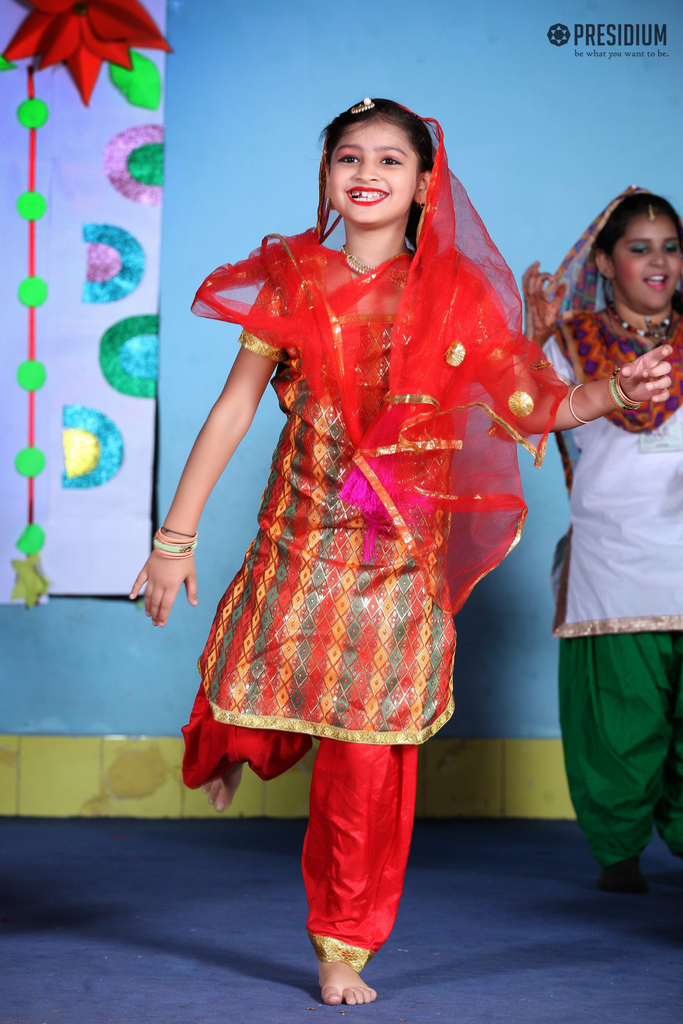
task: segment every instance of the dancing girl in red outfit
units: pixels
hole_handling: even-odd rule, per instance
[[[193,312],[242,325],[242,346],[223,391],[198,437],[152,554],[134,584],[132,598],[146,585],[145,606],[155,625],[164,625],[182,583],[196,604],[194,550],[198,521],[209,493],[244,435],[271,376],[285,419],[259,515],[259,531],[219,606],[200,664],[201,683],[185,738],[184,782],[204,788],[217,811],[232,801],[245,761],[264,780],[291,768],[319,736],[302,867],[309,905],[308,932],[318,960],[323,999],[328,1004],[372,1002],[377,996],[359,973],[389,935],[398,909],[413,823],[418,745],[435,733],[452,715],[453,619],[476,582],[502,559],[519,538],[526,512],[517,467],[517,441],[541,463],[549,431],[596,418],[614,408],[604,381],[585,385],[575,399],[538,348],[521,334],[521,308],[514,281],[458,181],[449,172],[440,127],[391,101],[368,98],[335,118],[325,131],[317,228],[294,237],[268,236],[248,260],[216,269],[197,292]],[[618,394],[624,403],[667,400],[667,348],[652,351],[623,371]]]

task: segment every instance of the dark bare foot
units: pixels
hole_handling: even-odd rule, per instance
[[[330,1005],[337,1005],[343,1003],[354,1005],[374,1002],[377,996],[376,991],[368,986],[361,978],[357,972],[347,965],[339,962],[319,962],[319,980],[322,992],[323,1003]]]
[[[638,855],[615,863],[603,868],[597,882],[598,888],[603,891],[617,893],[644,894],[649,892],[649,884],[640,869]]]
[[[208,795],[208,802],[213,805],[216,811],[221,812],[225,810],[231,805],[241,780],[243,768],[243,764],[238,764],[221,778],[202,786],[202,791]]]

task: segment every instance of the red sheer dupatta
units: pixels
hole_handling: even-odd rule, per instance
[[[525,511],[514,440],[525,446],[540,465],[556,410],[566,391],[539,348],[521,334],[521,304],[513,278],[456,178],[449,173],[441,130],[436,122],[427,121],[434,140],[435,160],[417,249],[413,257],[398,256],[361,278],[351,272],[341,254],[322,246],[313,230],[288,239],[270,235],[246,261],[218,268],[200,287],[192,309],[196,314],[236,322],[270,346],[300,353],[302,374],[316,396],[340,403],[347,432],[355,450],[353,469],[341,484],[340,497],[362,510],[368,524],[367,559],[372,557],[373,540],[379,531],[398,530],[411,556],[423,570],[427,588],[437,602],[457,612],[476,582],[502,560],[520,536]],[[363,410],[363,386],[355,371],[360,332],[366,319],[392,323],[389,389],[380,413],[368,424]],[[445,587],[438,550],[448,534],[447,572],[449,587]]]

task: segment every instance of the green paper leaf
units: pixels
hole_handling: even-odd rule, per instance
[[[49,580],[38,570],[39,558],[38,554],[29,554],[25,560],[13,559],[12,565],[18,575],[11,596],[11,600],[24,599],[26,605],[29,609],[36,605],[40,596],[48,592]]]
[[[110,78],[113,84],[128,100],[131,104],[153,110],[159,107],[161,96],[161,79],[156,64],[151,60],[134,50],[130,50],[132,65],[130,70],[115,64],[109,63]]]
[[[4,71],[14,69],[16,68],[16,64],[12,63],[8,61],[0,54],[0,71]]]

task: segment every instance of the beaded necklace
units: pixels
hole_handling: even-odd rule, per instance
[[[345,244],[342,244],[341,249],[345,256],[347,262],[350,268],[360,274],[367,274],[378,268],[366,264],[347,250]]]
[[[609,304],[608,308],[615,321],[626,331],[630,333],[635,334],[642,338],[652,338],[657,345],[663,344],[668,338],[671,329],[672,317],[671,315],[659,323],[654,323],[647,317],[645,317],[646,329],[641,329],[635,328],[622,319],[617,313],[613,304]]]
[[[377,266],[372,266],[364,263],[356,256],[348,251],[345,244],[342,244],[341,249],[346,259],[347,263],[351,269],[360,274],[367,274],[377,269]],[[401,253],[396,255],[402,255]]]

